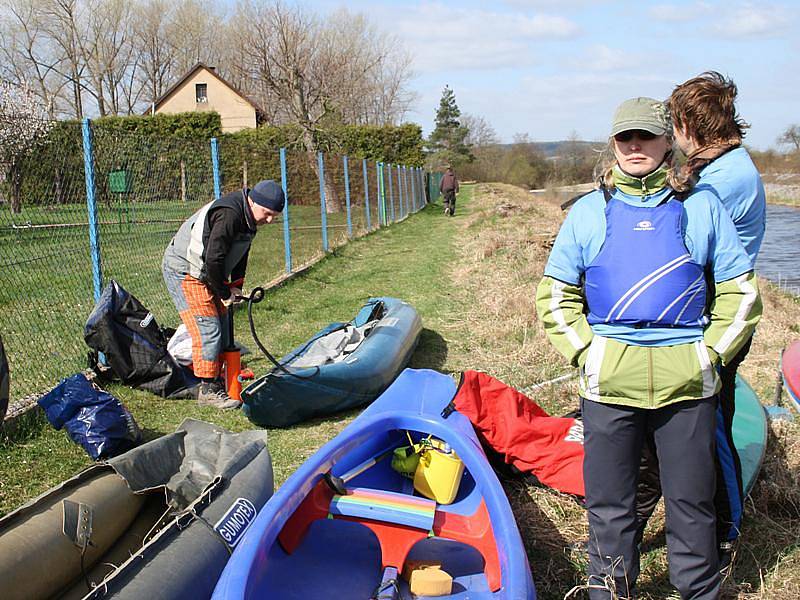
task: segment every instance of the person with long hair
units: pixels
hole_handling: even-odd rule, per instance
[[[718,197],[734,222],[739,237],[754,267],[764,235],[766,222],[766,203],[764,186],[759,173],[742,142],[748,125],[738,114],[735,103],[738,92],[735,83],[718,72],[709,71],[676,86],[666,104],[672,116],[676,144],[687,157],[686,163],[681,169],[680,176],[685,185],[708,191]],[[744,510],[744,493],[740,458],[734,444],[732,430],[735,411],[735,382],[738,368],[749,352],[752,336],[744,342],[737,354],[718,368],[721,386],[718,396],[717,420],[717,485],[715,497],[718,553],[721,572],[727,575],[730,571],[734,549],[740,532]],[[644,452],[637,502],[639,521],[638,539],[642,539],[646,525],[661,495],[658,477],[658,461],[652,449],[652,440],[648,440]]]
[[[676,143],[687,156],[684,175],[697,189],[708,190],[718,197],[734,222],[740,239],[754,267],[762,242],[766,225],[766,202],[764,186],[759,173],[742,142],[748,125],[738,114],[735,103],[738,92],[735,82],[714,71],[708,71],[677,86],[666,103],[673,119]],[[733,443],[732,428],[735,406],[735,381],[738,368],[750,350],[752,337],[748,337],[736,355],[719,366],[721,383],[717,420],[718,459],[717,463],[718,483],[715,501],[717,512],[717,534],[721,563],[729,564],[734,545],[740,531],[744,500],[740,459]]]
[[[730,361],[750,335],[761,314],[761,303],[752,264],[737,235],[734,224],[717,197],[707,190],[690,190],[673,163],[671,123],[664,103],[640,96],[623,102],[615,112],[608,146],[614,157],[600,175],[598,188],[576,202],[561,227],[537,291],[537,311],[551,342],[580,371],[579,388],[584,425],[584,476],[589,530],[589,597],[594,599],[631,598],[640,569],[637,536],[636,493],[642,449],[647,435],[652,435],[660,466],[660,482],[666,506],[668,556],[671,582],[685,599],[717,599],[720,583],[715,537],[715,413],[720,383],[715,364]]]

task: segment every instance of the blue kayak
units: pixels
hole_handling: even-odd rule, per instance
[[[433,371],[406,369],[372,405],[308,460],[281,486],[271,500],[264,506],[234,552],[216,586],[214,600],[270,598],[285,600],[343,598],[412,600],[408,578],[399,574],[421,563],[437,563],[452,579],[451,593],[437,597],[464,600],[535,600],[536,594],[526,553],[506,495],[488,462],[469,420],[456,411],[444,418],[441,414],[457,391],[453,378]],[[417,441],[431,435],[447,444],[465,465],[451,504],[439,504],[415,494],[413,482],[395,471],[386,457],[392,450],[409,444],[408,436]],[[368,502],[369,497],[386,498],[420,508],[406,520],[392,518],[390,510],[382,510],[389,502]],[[354,498],[366,501],[369,516],[345,512],[341,504]],[[325,482],[326,473],[346,481],[346,495],[338,495]]]
[[[409,304],[396,298],[380,297],[370,299],[351,322],[345,323],[332,323],[279,360],[287,371],[276,368],[247,387],[241,393],[244,413],[254,424],[264,427],[284,427],[316,417],[324,416],[370,403],[383,392],[407,364],[416,346],[422,327],[418,312]]]

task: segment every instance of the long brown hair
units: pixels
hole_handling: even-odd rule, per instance
[[[716,145],[740,143],[749,125],[737,113],[735,103],[738,91],[734,82],[716,71],[708,71],[677,86],[666,103],[675,127],[685,131],[701,147]]]

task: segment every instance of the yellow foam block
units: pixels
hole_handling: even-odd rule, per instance
[[[432,568],[439,569],[441,568],[441,561],[421,560],[407,560],[403,567],[401,575],[404,580],[410,582],[411,578],[412,572],[416,570]]]
[[[450,595],[452,592],[452,584],[453,580],[452,576],[439,568],[432,567],[415,570],[411,573],[410,584],[410,590],[412,594],[422,596],[439,596]]]

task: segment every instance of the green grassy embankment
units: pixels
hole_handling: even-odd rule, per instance
[[[93,308],[93,271],[85,206],[69,205],[55,208],[25,207],[23,213],[14,217],[17,228],[6,226],[7,213],[0,214],[0,312],[3,316],[2,335],[17,386],[12,390],[12,401],[46,390],[61,378],[83,368],[87,349],[83,341],[83,324]],[[166,291],[161,272],[161,262],[165,248],[182,222],[203,204],[165,201],[130,206],[128,213],[103,205],[99,207],[101,265],[104,283],[113,278],[151,310],[160,324],[176,324],[178,315]],[[292,205],[290,209],[291,249],[294,269],[322,256],[321,216],[319,206]],[[285,272],[283,223],[281,217],[273,225],[261,228],[251,253],[248,282],[267,283]],[[347,240],[346,212],[327,214],[329,248],[342,246]],[[353,235],[358,236],[366,232],[364,206],[354,204],[352,214]],[[377,216],[372,205],[372,226],[377,227]]]
[[[431,207],[403,221],[340,247],[304,274],[269,292],[265,300],[254,309],[257,331],[274,355],[280,356],[332,321],[348,321],[370,296],[383,295],[399,297],[412,303],[422,315],[424,330],[411,366],[444,368],[449,344],[440,333],[447,328],[453,285],[447,275],[455,256],[456,225],[442,217],[439,207]],[[65,433],[55,431],[40,417],[26,420],[13,437],[0,443],[0,514],[5,513],[90,464],[84,452],[69,441]],[[220,412],[210,408],[202,408],[187,400],[167,400],[123,386],[112,386],[108,389],[128,405],[148,439],[173,431],[184,418],[193,417],[217,423],[231,430],[242,430],[253,427],[240,412]],[[314,451],[354,417],[354,413],[305,424],[292,428],[267,432],[275,468],[277,484],[281,482]],[[282,234],[279,225],[264,229],[276,235],[256,237],[247,279],[253,283],[263,268],[260,262],[271,259],[270,247],[283,259],[282,246],[273,248],[273,239]],[[244,309],[236,314],[236,338],[254,350]],[[269,366],[265,358],[252,354],[244,359],[257,374],[265,372]],[[20,364],[12,364],[12,392],[23,376],[15,378],[15,369],[25,368]],[[161,313],[170,314],[163,305],[150,306],[161,321]],[[74,337],[81,335],[82,323],[76,318]],[[461,195],[466,200],[472,195],[467,187]],[[135,294],[137,282],[131,279],[129,287]],[[296,224],[298,211],[294,210],[292,216]],[[167,319],[162,324],[178,324]],[[154,272],[160,263],[160,253]]]

